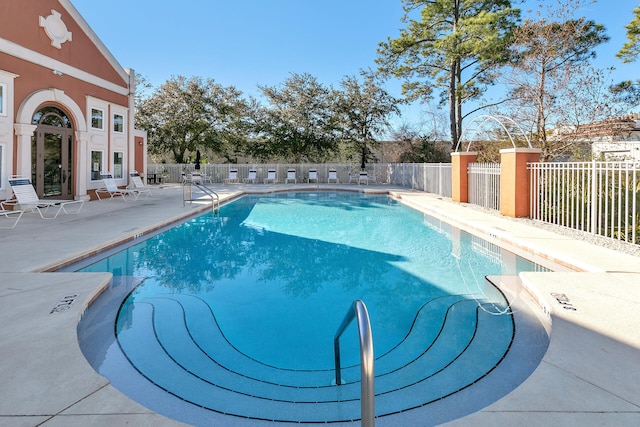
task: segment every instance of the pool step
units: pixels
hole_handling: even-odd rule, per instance
[[[134,366],[151,381],[187,401],[218,412],[261,419],[301,422],[354,420],[360,418],[359,366],[345,368],[342,373],[350,382],[339,387],[329,386],[334,370],[314,371],[293,371],[267,366],[240,353],[224,338],[215,321],[215,316],[204,302],[196,298],[172,295],[166,298],[153,298],[133,304],[131,326],[119,335],[120,344]],[[381,415],[422,405],[463,388],[476,381],[497,364],[508,347],[508,334],[495,334],[495,327],[509,328],[505,321],[511,316],[495,316],[486,312],[482,304],[464,297],[449,297],[430,302],[416,317],[411,333],[391,351],[376,360],[376,414]],[[425,335],[426,325],[436,321],[443,325],[438,334]],[[489,338],[489,348],[479,345],[475,338]],[[492,339],[496,335],[507,337],[502,342]],[[478,360],[485,360],[485,364],[478,367]],[[459,333],[461,329],[470,330],[467,334]],[[444,379],[449,371],[454,374]]]

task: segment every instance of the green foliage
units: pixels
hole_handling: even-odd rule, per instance
[[[243,141],[247,126],[241,120],[246,116],[247,104],[241,97],[241,93],[233,87],[223,87],[212,80],[193,77],[188,79],[179,75],[169,80],[148,97],[138,101],[136,119],[136,127],[146,130],[148,134],[148,145],[151,153],[164,153],[171,152],[177,163],[187,163],[189,154],[201,149],[216,153],[224,153]]]
[[[376,83],[375,76],[371,73],[361,72],[362,82],[355,76],[345,76],[341,82],[342,90],[336,93],[336,110],[341,137],[348,152],[359,155],[362,168],[368,160],[373,160],[370,149],[379,147],[379,136],[390,126],[389,119],[391,114],[399,114],[398,105],[400,101],[392,96],[384,89]]]
[[[261,159],[287,159],[295,162],[308,161],[315,162],[336,151],[338,142],[337,136],[338,132],[334,111],[335,100],[330,89],[325,87],[312,75],[306,74],[292,74],[282,85],[273,87],[259,86],[268,103],[268,107],[258,107],[253,110],[254,139],[247,147],[248,153]]]
[[[640,104],[640,80],[636,80],[635,82],[630,80],[626,80],[615,85],[611,87],[611,90],[616,97],[618,101],[624,104],[632,106],[636,106]]]
[[[416,141],[409,141],[406,148],[399,158],[399,162],[404,163],[451,163],[451,150],[449,144],[445,142],[433,140],[428,136],[422,136]]]
[[[634,17],[630,23],[626,27],[628,40],[624,45],[617,55],[624,63],[635,62],[640,54],[640,5],[633,10]]]
[[[508,48],[512,32],[519,18],[519,10],[511,7],[510,0],[471,0],[467,1],[439,0],[403,0],[405,12],[403,21],[407,23],[406,28],[402,29],[398,38],[388,40],[379,45],[377,61],[380,75],[404,79],[403,92],[410,100],[428,100],[438,93],[442,103],[448,102],[451,139],[452,147],[456,146],[462,130],[463,113],[462,106],[465,102],[478,99],[495,79],[496,65],[508,60]]]

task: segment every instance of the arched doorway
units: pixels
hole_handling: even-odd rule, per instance
[[[37,125],[36,130],[32,138],[32,155],[31,168],[32,180],[39,198],[73,199],[74,183],[73,184],[74,171],[73,128],[71,119],[63,110],[54,106],[45,106],[35,113],[32,120],[32,124]]]

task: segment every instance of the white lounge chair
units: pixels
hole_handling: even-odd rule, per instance
[[[307,178],[308,183],[311,183],[311,181],[315,181],[316,183],[320,182],[318,181],[317,170],[315,169],[309,169],[308,176],[308,180]]]
[[[257,171],[254,169],[250,169],[247,178],[246,178],[243,179],[243,183],[250,183],[255,184],[257,180]]]
[[[358,185],[362,184],[363,183],[366,185],[368,185],[368,175],[367,171],[361,171],[358,176]]]
[[[3,205],[0,211],[0,216],[4,216],[7,221],[0,221],[0,228],[5,229],[11,229],[15,228],[15,227],[22,216],[24,212],[23,210],[5,210]],[[10,226],[8,225],[9,221],[13,221]],[[7,225],[4,224],[7,222]]]
[[[145,195],[145,199],[151,196],[151,190],[145,185],[138,172],[134,170],[134,171],[130,172],[131,185],[132,185],[131,189],[138,192],[138,198],[144,194]]]
[[[109,196],[109,201],[115,197],[120,196],[125,201],[127,201],[127,196],[133,197],[134,201],[138,199],[139,193],[138,191],[130,189],[122,189],[118,187],[113,177],[110,173],[102,173],[101,176],[103,183],[104,187],[99,188],[95,190],[96,195],[101,202],[104,199],[99,195],[102,193],[107,193]]]
[[[20,210],[27,211],[25,210],[37,211],[43,219],[53,219],[57,217],[61,211],[67,214],[78,214],[84,204],[84,200],[65,200],[39,199],[34,187],[31,183],[30,179],[26,177],[17,176],[9,178],[9,184],[12,188],[15,199],[5,201],[1,203],[2,210],[6,210],[6,205],[19,205]],[[47,214],[50,210],[55,211],[51,216]],[[71,207],[70,211],[67,207]]]
[[[230,169],[229,172],[229,176],[224,181],[224,183],[228,184],[231,183],[237,183],[239,182],[238,177],[238,170],[236,169]]]
[[[287,176],[285,180],[285,184],[288,183],[290,182],[288,181],[293,181],[293,183],[297,183],[296,174],[296,173],[295,169],[288,169],[287,174]]]
[[[340,183],[339,182],[336,170],[332,169],[333,170],[329,170],[328,174],[327,183],[332,183],[332,182],[336,183]]]
[[[269,169],[267,175],[268,176],[264,179],[264,183],[266,184],[270,182],[275,184],[277,181],[276,170],[274,169]]]

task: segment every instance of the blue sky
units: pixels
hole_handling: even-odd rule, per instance
[[[402,5],[401,0],[184,0],[180,2],[165,0],[146,1],[136,0],[71,0],[74,5],[123,67],[135,69],[157,87],[173,76],[179,75],[211,78],[225,86],[235,86],[247,95],[259,95],[257,84],[270,86],[280,84],[292,73],[311,73],[323,84],[336,86],[345,75],[356,75],[360,69],[375,67],[376,50],[379,42],[398,35],[401,27]],[[625,41],[625,27],[632,18],[632,10],[639,4],[639,0],[599,0],[596,4],[586,7],[582,15],[605,25],[611,41],[598,49],[598,67],[613,65],[617,68],[614,76],[615,81],[640,78],[640,62],[624,66],[615,56]],[[412,123],[420,123],[423,110],[430,107],[414,105],[403,108],[404,119],[397,120]],[[400,96],[399,83],[391,81],[386,88],[395,95]],[[523,11],[543,0],[529,0],[521,7]]]

